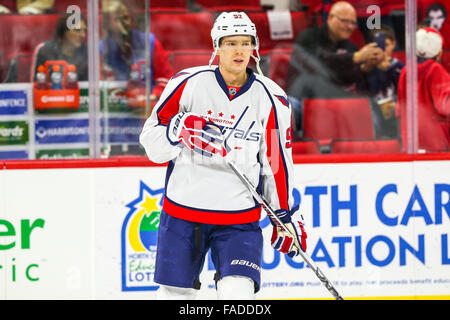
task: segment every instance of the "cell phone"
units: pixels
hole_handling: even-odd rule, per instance
[[[383,32],[379,32],[375,34],[374,38],[374,42],[376,42],[378,47],[382,49],[384,52],[385,48],[386,34]]]

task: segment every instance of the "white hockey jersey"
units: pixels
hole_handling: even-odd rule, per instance
[[[220,126],[225,139],[225,144],[230,151],[227,156],[232,158],[238,168],[248,176],[252,182],[265,196],[274,210],[283,209],[292,211],[293,166],[291,148],[291,111],[284,91],[269,78],[256,74],[247,68],[248,77],[246,83],[232,96],[217,66],[202,66],[183,70],[172,77],[165,88],[150,117],[146,120],[139,141],[144,147],[150,160],[156,163],[168,163],[166,177],[163,210],[168,214],[184,220],[210,224],[236,224],[253,222],[260,219],[261,209],[242,182],[220,156],[204,157],[186,148],[181,144],[172,144],[167,137],[167,129],[170,118],[180,112],[192,112],[205,118]]]

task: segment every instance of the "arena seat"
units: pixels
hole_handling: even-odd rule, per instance
[[[17,5],[16,7],[17,0],[2,0],[1,3],[1,5],[7,7],[11,12],[15,12]]]
[[[367,12],[367,8],[372,5],[376,5],[379,8],[381,16],[389,15],[391,9],[390,4],[388,0],[346,0],[355,8],[358,17],[369,17],[375,13],[372,11]],[[328,13],[334,3],[338,2],[340,0],[332,0],[327,2],[329,3],[324,5],[324,11]]]
[[[17,82],[30,82],[30,79],[32,79],[32,67],[33,53],[29,52],[31,53],[21,53],[17,56],[18,70],[18,75]]]
[[[388,140],[333,140],[331,143],[331,153],[400,153],[400,144],[399,140],[395,139],[390,139]]]
[[[389,12],[394,11],[404,11],[405,9],[405,1],[403,0],[390,0],[388,6],[389,4]]]
[[[450,51],[444,50],[441,59],[441,63],[448,72],[450,73]]]
[[[290,50],[274,50],[269,53],[269,75],[268,73],[269,78],[276,82],[283,90],[286,90],[286,81],[289,64],[290,59],[292,51]]]
[[[406,58],[405,51],[396,51],[392,52],[392,57],[393,57],[404,63],[406,63]]]
[[[30,70],[30,82],[34,81],[34,73],[38,66],[36,65],[37,63],[37,55],[42,46],[46,45],[45,44],[45,42],[41,42],[41,43],[37,45],[34,49],[31,63]]]
[[[212,14],[208,12],[188,13],[155,13],[157,12],[151,14],[151,29],[167,51],[208,50],[212,50],[212,42],[210,34],[210,31],[214,22]]]
[[[187,12],[187,0],[150,0],[150,10],[153,11],[181,12]],[[132,8],[137,12],[145,12],[145,1],[141,0],[123,0],[121,1],[129,7]]]
[[[293,142],[292,145],[292,153],[295,154],[319,154],[320,150],[318,142],[313,140],[309,140],[311,141],[301,141]]]
[[[171,1],[163,0],[151,0],[150,3],[150,10],[153,11],[181,11],[179,12],[187,11],[187,0],[169,0]],[[133,0],[136,1],[142,2],[142,0]]]
[[[59,16],[58,14],[50,14],[46,15],[0,15],[0,29],[9,31],[0,33],[0,50],[3,50],[5,61],[13,58],[18,54],[24,52],[32,52],[37,44],[49,40],[53,37],[54,30]]]
[[[362,48],[366,43],[366,41],[363,34],[360,30],[361,29],[356,28],[353,32],[350,38],[350,41],[355,44],[358,48]]]
[[[187,1],[185,0],[150,0],[150,11],[186,11]],[[68,6],[73,5],[77,5],[83,11],[87,11],[87,0],[55,0],[53,8],[55,12],[62,13],[66,12]],[[122,0],[122,2],[132,9],[137,12],[145,12],[145,2],[142,0]],[[102,5],[102,1],[99,1],[99,6],[101,10]]]
[[[340,139],[374,139],[374,131],[371,112],[370,103],[367,98],[348,98],[344,99],[303,99],[303,106],[304,138],[315,139],[322,143],[321,140]]]
[[[271,50],[278,49],[291,49],[294,41],[299,32],[307,28],[311,25],[311,17],[304,12],[298,11],[291,11],[291,17],[293,32],[293,37],[289,39],[276,40],[271,38],[271,33],[270,29],[269,20],[266,12],[249,12],[247,13],[250,19],[252,20],[256,27],[258,36],[260,43],[260,54],[268,54]]]
[[[10,61],[5,80],[5,82],[13,83],[20,82],[30,82],[30,79],[32,79],[31,73],[32,67],[33,53],[29,52],[22,52],[24,53],[19,53],[14,57]]]
[[[216,11],[248,11],[250,10],[259,11],[263,10],[260,4],[260,0],[213,0],[215,1],[207,0],[196,0],[195,3],[200,6],[205,10]]]
[[[309,8],[307,9],[309,13],[315,13],[323,9],[323,0],[299,0],[299,3],[304,6],[306,6]]]
[[[54,0],[53,10],[58,13],[64,13],[66,12],[68,7],[72,5],[75,5],[79,7],[82,11],[86,11],[87,9],[87,0],[56,0],[55,2]],[[100,3],[101,5],[101,0]]]

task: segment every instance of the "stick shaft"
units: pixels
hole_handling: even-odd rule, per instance
[[[274,211],[270,206],[267,201],[256,189],[248,178],[236,168],[236,166],[230,161],[226,161],[231,168],[245,185],[264,210],[265,210],[269,217],[277,226],[281,228],[295,238],[295,236],[291,232],[278,217]],[[312,260],[306,252],[303,252],[299,247],[299,252],[301,256],[306,263],[319,279],[326,288],[333,296],[337,300],[344,300],[324,274]]]

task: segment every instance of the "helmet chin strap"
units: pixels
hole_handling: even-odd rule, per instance
[[[251,57],[255,60],[256,64],[256,66],[257,70],[260,75],[264,76],[264,75],[261,69],[259,64],[260,60],[260,56],[258,51],[256,48],[255,53],[256,51],[256,55],[255,57],[252,53]]]
[[[209,67],[211,67],[213,61],[216,56],[217,52],[217,47],[215,47],[211,57],[209,61]]]

